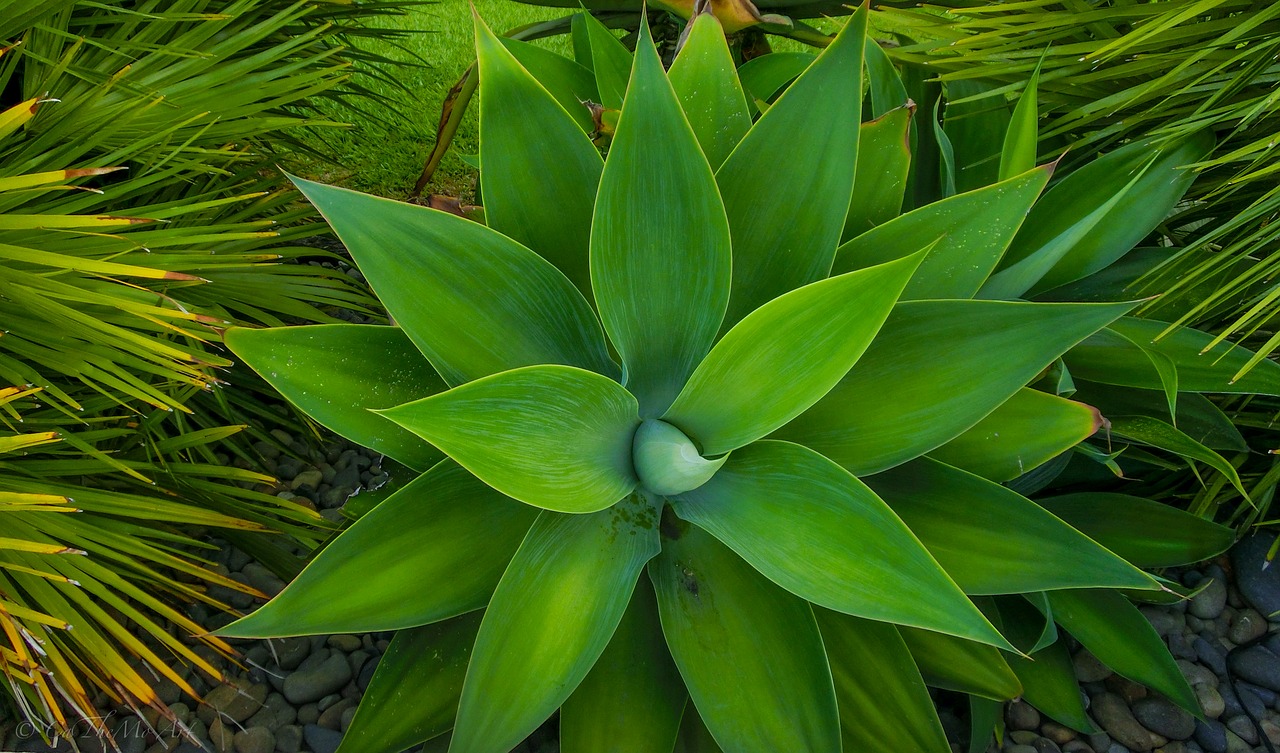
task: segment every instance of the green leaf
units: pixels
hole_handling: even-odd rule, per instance
[[[1023,230],[1015,238],[1001,264],[1001,270],[983,290],[984,297],[1005,298],[1037,293],[1085,277],[1110,265],[1135,246],[1165,218],[1181,198],[1197,174],[1185,167],[1199,160],[1212,146],[1212,137],[1204,134],[1173,145],[1160,147],[1147,140],[1122,147],[1073,172],[1047,192],[1044,199],[1034,207]]]
[[[1204,395],[1189,392],[1179,394],[1174,425],[1193,439],[1213,449],[1221,451],[1246,452],[1249,448],[1241,433],[1226,414]],[[1168,421],[1170,415],[1166,397],[1157,391],[1108,385],[1104,386],[1081,380],[1077,396],[1095,406],[1106,415],[1143,415]]]
[[[994,647],[935,632],[900,626],[898,630],[921,673],[926,684],[938,688],[977,695],[997,701],[1011,700],[1022,694],[1022,687],[1000,651]]]
[[[1143,349],[1157,352],[1169,357],[1177,369],[1179,389],[1188,392],[1280,395],[1280,365],[1272,361],[1262,361],[1247,374],[1236,379],[1235,375],[1253,356],[1248,349],[1226,342],[1208,348],[1214,341],[1213,336],[1187,327],[1176,327],[1164,337],[1160,336],[1173,325],[1153,320],[1124,317],[1071,349],[1064,359],[1072,372],[1079,378],[1105,384],[1152,389],[1164,389],[1161,376]]]
[[[933,108],[933,115],[929,117],[940,156],[940,179],[941,196],[944,200],[957,194],[956,180],[957,172],[954,148],[949,136],[941,124],[942,95],[940,95]]]
[[[721,324],[729,294],[731,257],[728,223],[715,186],[715,179],[676,98],[646,31],[642,36],[631,83],[602,178],[592,232],[591,258],[592,280],[602,320],[625,365],[627,388],[638,398],[643,418],[657,417],[665,411],[709,349]],[[664,211],[654,212],[655,201],[661,203]]]
[[[497,37],[502,45],[537,82],[550,93],[585,134],[594,130],[594,123],[589,109],[583,105],[583,101],[599,101],[593,71],[557,53],[530,43],[506,37]]]
[[[1144,615],[1119,593],[1097,589],[1084,589],[1048,593],[1055,620],[1103,663],[1121,675],[1158,691],[1197,717],[1202,713],[1195,695],[1170,654],[1164,642]]]
[[[679,731],[679,735],[672,753],[722,753],[721,749],[700,717],[692,702],[687,702]]]
[[[396,327],[339,324],[259,329],[230,328],[223,337],[226,345],[287,399],[325,427],[358,444],[376,450],[421,471],[437,463],[444,455],[421,439],[368,409],[388,407],[443,391],[447,386],[405,334]]]
[[[590,226],[603,163],[598,150],[564,107],[511,54],[477,16],[475,20],[476,40],[480,80],[479,123],[481,170],[480,180],[487,226],[533,250],[558,268],[590,300],[591,293],[589,267]]]
[[[1182,510],[1147,499],[1115,493],[1079,493],[1037,500],[1039,504],[1078,530],[1139,567],[1148,568],[1170,567],[1208,560],[1229,548],[1236,538],[1232,529],[1192,515]]]
[[[1146,574],[1084,536],[1031,501],[998,484],[929,459],[925,458],[866,479],[869,485],[888,503],[954,580],[969,594],[1006,594],[1089,586],[1158,590],[1158,585]]]
[[[953,147],[956,170],[956,190],[961,193],[988,186],[1000,182],[999,163],[1004,136],[1009,127],[1012,111],[999,88],[999,83],[988,79],[951,79],[943,85],[946,101],[944,117],[944,131]]]
[[[940,631],[1001,647],[1008,646],[897,516],[864,484],[834,463],[803,447],[784,442],[762,441],[737,450],[709,482],[671,502],[677,514],[711,533],[776,584],[810,602],[848,614]]]
[[[598,92],[604,107],[615,110],[622,109],[624,98],[628,90],[628,80],[632,73],[633,57],[630,51],[598,20],[587,11],[579,14],[586,27],[592,56],[592,69],[595,75]]]
[[[904,199],[911,158],[909,136],[914,106],[905,106],[894,109],[872,121],[862,123],[852,197],[841,240],[846,241],[899,216]]]
[[[761,117],[716,174],[733,238],[733,290],[725,320],[726,329],[769,300],[793,289],[828,276],[849,208],[858,149],[862,78],[862,61],[867,15],[865,7],[856,12],[834,40],[811,65]]]
[[[649,579],[641,577],[638,581],[630,603],[605,651],[571,696],[562,705],[560,720],[560,750],[564,753],[596,753],[609,750],[626,751],[630,753],[671,753],[687,701],[687,694],[664,640],[653,588]]]
[[[1007,657],[1009,664],[1023,686],[1023,699],[1057,722],[1083,733],[1091,734],[1097,731],[1086,713],[1069,652],[1064,641],[1059,640],[1046,647],[1032,653],[1029,658],[1014,656]],[[1030,645],[1041,632],[1044,617],[1032,606],[1021,598],[1004,598],[1000,605],[1001,627],[1018,645]]]
[[[453,727],[466,669],[482,616],[479,610],[449,620],[397,632],[381,659],[339,748],[340,753],[396,753],[443,734]]]
[[[873,118],[880,118],[892,110],[906,106],[910,99],[901,78],[888,55],[884,51],[876,40],[867,37],[864,54],[868,77]]]
[[[830,664],[839,708],[844,750],[872,753],[899,753],[906,751],[925,753],[950,753],[950,749],[935,707],[908,648],[894,626],[825,610],[815,610]]]
[[[985,753],[991,747],[994,736],[997,729],[1003,729],[1004,715],[1004,703],[978,696],[970,695],[969,703],[970,730],[968,748],[968,753]]]
[[[1037,169],[998,184],[945,199],[904,214],[857,236],[839,248],[833,270],[838,273],[885,262],[901,256],[907,249],[921,248],[934,241],[938,242],[903,294],[907,300],[938,298],[972,298],[991,273],[1049,178],[1050,168]]]
[[[564,512],[589,513],[609,507],[633,490],[637,483],[631,463],[632,437],[639,423],[635,399],[614,381],[595,373],[565,366],[531,366],[486,377],[423,400],[380,411],[387,417],[429,441],[494,488],[531,505]]]
[[[997,482],[1004,482],[1020,476],[1072,447],[1095,433],[1102,425],[1102,417],[1093,407],[1032,389],[1023,388],[970,429],[929,453],[931,458]]]
[[[922,455],[961,434],[1004,402],[1071,346],[1125,312],[1132,304],[1046,304],[957,300],[899,302],[868,351],[828,395],[776,433],[777,437],[808,446],[859,475],[874,473]]]
[[[535,517],[536,511],[496,492],[450,460],[445,460],[388,498],[341,533],[280,594],[258,610],[218,631],[226,637],[274,637],[392,630],[431,623],[483,607]],[[419,590],[412,584],[431,583],[431,589]]]
[[[751,128],[751,119],[746,98],[738,78],[722,26],[711,13],[702,13],[695,18],[682,47],[669,71],[670,80],[687,118],[712,169],[719,167]]]
[[[535,364],[554,363],[576,366],[609,375],[617,373],[590,305],[561,272],[534,253],[485,226],[447,213],[296,178],[293,182],[324,215],[397,323],[449,384],[454,385],[502,371]]]
[[[749,60],[738,68],[738,75],[742,86],[750,99],[768,102],[780,91],[804,72],[816,58],[815,54],[804,52],[774,52]]]
[[[487,608],[468,669],[450,751],[454,753],[487,753],[514,748],[568,698],[605,650],[629,603],[642,567],[660,550],[656,509],[645,499],[634,495],[611,509],[589,514],[569,515],[548,511],[541,513],[504,575]]]
[[[1142,444],[1171,452],[1190,462],[1197,461],[1205,463],[1226,477],[1245,499],[1250,498],[1234,466],[1218,453],[1210,449],[1164,421],[1146,416],[1109,416],[1112,434]]]
[[[737,323],[710,351],[663,417],[700,444],[703,454],[713,456],[733,450],[772,432],[811,406],[840,381],[871,343],[926,251],[883,265],[812,283],[772,300]]]
[[[840,731],[833,683],[822,641],[810,605],[768,581],[711,536],[698,528],[664,520],[663,550],[648,567],[655,588],[664,635],[698,713],[720,747],[728,751],[840,751]]]
[[[1036,165],[1038,141],[1038,84],[1040,68],[1038,64],[1036,69],[1019,95],[1005,137],[999,165],[999,180],[1003,181],[1033,169]]]

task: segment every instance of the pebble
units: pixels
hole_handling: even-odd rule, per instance
[[[342,739],[342,734],[336,731],[323,728],[313,724],[309,724],[303,728],[304,738],[308,747],[315,753],[336,753]]]
[[[328,729],[341,730],[341,720],[344,712],[350,709],[354,709],[358,703],[356,699],[343,699],[324,710],[317,720],[317,724]]]
[[[1216,641],[1212,643],[1201,637],[1196,637],[1192,644],[1197,658],[1205,666],[1220,677],[1227,673],[1226,660],[1227,653]]]
[[[1239,542],[1231,551],[1231,557],[1236,587],[1247,602],[1263,615],[1272,615],[1280,610],[1280,567],[1274,566],[1264,567],[1266,555],[1275,539],[1274,535],[1265,533],[1255,533]]]
[[[207,724],[211,724],[218,715],[238,723],[247,719],[259,710],[267,696],[267,687],[263,685],[255,685],[243,680],[236,680],[218,686],[207,694],[197,712],[198,717]]]
[[[1128,706],[1120,696],[1107,692],[1094,698],[1091,710],[1099,725],[1116,741],[1133,751],[1145,753],[1167,742],[1142,726],[1134,717]]]
[[[1082,682],[1097,682],[1102,681],[1113,674],[1112,670],[1105,665],[1092,654],[1086,650],[1082,650],[1073,656],[1073,664],[1076,676]]]
[[[279,667],[285,670],[292,670],[297,669],[310,653],[311,647],[309,639],[305,637],[278,639],[272,641],[273,646]]]
[[[1064,746],[1068,743],[1075,740],[1078,736],[1076,731],[1055,722],[1050,721],[1044,723],[1041,727],[1041,733],[1047,738],[1052,740],[1060,746]]]
[[[1268,627],[1266,619],[1258,612],[1252,608],[1242,610],[1231,625],[1228,631],[1228,639],[1238,645],[1248,643],[1262,637],[1266,632]]]
[[[275,745],[277,753],[299,753],[302,743],[303,735],[302,728],[296,725],[290,724],[281,727],[275,731]]]
[[[351,680],[351,669],[346,657],[334,653],[317,666],[309,668],[301,667],[285,679],[283,686],[283,694],[293,704],[306,704],[320,699],[339,690]]]
[[[1200,706],[1207,717],[1211,719],[1216,719],[1222,716],[1225,709],[1225,705],[1222,697],[1217,689],[1204,685],[1192,686]]]
[[[225,725],[222,719],[215,719],[209,726],[209,739],[213,746],[214,750],[220,753],[234,753],[234,730]]]
[[[1173,740],[1185,740],[1191,738],[1195,730],[1195,720],[1188,712],[1162,697],[1148,697],[1136,701],[1131,708],[1134,716],[1146,729]]]
[[[1012,730],[1035,730],[1039,728],[1041,721],[1040,713],[1029,704],[1021,701],[1010,703],[1006,715],[1009,726]]]
[[[1188,606],[1188,613],[1202,620],[1212,620],[1218,617],[1223,611],[1226,605],[1227,597],[1227,591],[1226,586],[1222,578],[1213,578],[1205,588],[1194,596]]]
[[[1272,690],[1280,690],[1280,658],[1262,645],[1253,645],[1237,649],[1228,656],[1228,665],[1234,676],[1258,686]]]
[[[351,653],[362,648],[362,641],[358,636],[352,635],[331,635],[327,641],[327,645],[333,649],[347,653]]]
[[[276,746],[275,736],[268,730],[260,727],[251,727],[234,735],[234,745],[236,753],[274,753]]]
[[[1205,753],[1226,753],[1227,748],[1226,726],[1215,720],[1208,720],[1204,721],[1196,720],[1194,738],[1197,743],[1204,749]]]
[[[1252,720],[1244,716],[1238,716],[1228,720],[1226,725],[1229,730],[1237,735],[1245,742],[1251,745],[1257,744],[1258,740],[1257,729]]]

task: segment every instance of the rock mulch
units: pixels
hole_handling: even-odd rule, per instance
[[[1180,574],[1186,586],[1212,581],[1193,600],[1168,607],[1141,607],[1170,649],[1205,710],[1206,720],[1197,720],[1166,699],[1111,672],[1087,652],[1077,648],[1073,663],[1098,734],[1082,735],[1048,718],[1023,701],[1007,705],[1004,745],[988,753],[1272,753],[1280,747],[1280,620],[1266,617],[1280,611],[1280,566],[1268,570],[1261,565],[1274,537],[1261,534],[1242,541],[1228,558]],[[226,669],[220,683],[191,672],[186,678],[203,696],[203,703],[182,696],[174,684],[162,681],[157,688],[182,728],[148,711],[143,721],[119,709],[106,722],[124,753],[335,753],[354,715],[357,705],[391,639],[390,632],[235,642],[244,655],[236,666],[202,649],[202,655]],[[359,491],[384,485],[389,478],[377,455],[339,440],[315,447],[278,430],[256,448],[280,482],[268,491],[315,509],[333,522],[343,520],[342,507]],[[270,571],[233,547],[222,547],[215,566],[218,571],[269,595],[277,594],[285,584]],[[11,721],[0,725],[4,752],[41,753],[72,751],[66,740],[51,748]],[[546,725],[517,749],[518,753],[559,753],[553,724]],[[956,753],[966,749],[967,723],[947,708],[941,716]],[[218,588],[212,595],[247,613],[262,603],[241,592]],[[214,629],[230,618],[194,604],[189,615]],[[105,750],[98,737],[89,731],[75,742],[87,753]]]
[[[1087,651],[1077,648],[1073,660],[1089,714],[1100,732],[1085,736],[1054,722],[1021,701],[1007,705],[1004,747],[990,749],[1009,753],[1272,753],[1280,748],[1280,618],[1267,619],[1280,610],[1280,567],[1264,567],[1265,556],[1275,537],[1263,533],[1244,539],[1230,554],[1202,568],[1181,572],[1182,584],[1193,588],[1209,581],[1204,589],[1189,601],[1166,607],[1142,606],[1142,610],[1165,641],[1205,712],[1205,720],[1198,720],[1161,695],[1112,673]]]

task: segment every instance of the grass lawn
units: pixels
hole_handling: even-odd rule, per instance
[[[413,32],[410,37],[397,42],[365,43],[371,50],[397,60],[414,62],[414,66],[391,70],[388,74],[398,77],[404,89],[365,76],[364,84],[390,98],[396,108],[364,113],[334,106],[331,117],[354,124],[346,129],[324,129],[320,137],[333,144],[341,158],[339,167],[300,164],[293,168],[306,175],[370,193],[399,198],[408,195],[434,143],[441,105],[446,93],[474,58],[471,4],[466,0],[442,0],[417,10],[407,17],[387,19],[385,25]],[[472,195],[475,172],[458,158],[455,152],[474,153],[478,150],[474,107],[460,129],[452,151],[445,158],[430,191],[465,196]],[[545,8],[504,0],[473,0],[478,13],[499,34],[525,24],[561,17],[570,13],[564,9]],[[571,50],[566,36],[537,42],[568,55]]]

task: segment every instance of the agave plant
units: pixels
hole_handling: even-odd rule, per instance
[[[668,74],[645,30],[633,58],[605,32],[592,71],[497,37],[477,21],[484,225],[451,214],[296,179],[342,239],[397,324],[227,330],[227,346],[317,421],[422,473],[339,535],[274,601],[219,632],[232,638],[397,630],[345,738],[343,751],[392,752],[446,734],[455,753],[507,752],[558,710],[562,751],[689,751],[948,751],[925,683],[992,701],[1023,695],[1062,723],[1090,731],[1058,624],[1118,671],[1195,710],[1195,698],[1156,634],[1128,598],[1178,598],[1142,569],[1198,560],[1230,545],[1231,531],[1167,506],[1120,494],[1069,494],[1035,502],[999,482],[1021,483],[1094,433],[1103,422],[1096,408],[1063,398],[1073,375],[1173,402],[1186,390],[1280,391],[1280,367],[1259,369],[1247,384],[1227,384],[1238,348],[1212,364],[1197,358],[1198,332],[1151,344],[1128,302],[1083,303],[1013,300],[1095,275],[1134,228],[1097,224],[1140,181],[1150,203],[1167,202],[1177,154],[1155,150],[1135,168],[1124,153],[1078,185],[1060,184],[1036,202],[1052,170],[1034,166],[1034,107],[1009,134],[998,184],[907,212],[859,198],[902,189],[908,107],[861,125],[866,8],[779,97],[747,95],[715,16],[699,15]],[[579,99],[619,97],[621,111],[604,160]]]

